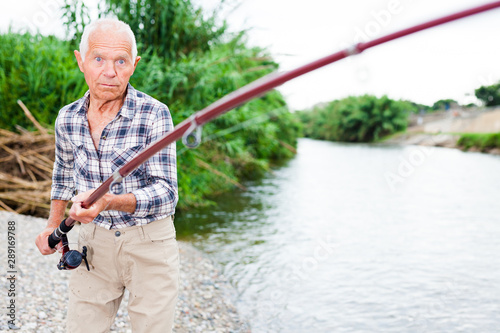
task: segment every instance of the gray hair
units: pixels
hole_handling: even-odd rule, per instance
[[[110,29],[116,29],[117,32],[123,32],[127,34],[130,40],[131,45],[132,49],[132,57],[134,62],[138,54],[137,50],[136,39],[129,25],[124,22],[117,19],[111,18],[103,18],[95,21],[85,26],[81,40],[79,45],[81,56],[83,62],[85,60],[85,56],[88,51],[89,47],[89,38],[92,33],[97,30],[101,29],[105,30]]]

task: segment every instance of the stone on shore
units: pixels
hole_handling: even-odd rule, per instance
[[[16,319],[14,323],[22,332],[65,332],[65,325],[69,271],[58,271],[56,265],[60,258],[59,254],[42,257],[34,243],[36,237],[46,224],[44,219],[0,211],[0,236],[5,245],[0,251],[0,261],[4,267],[2,307],[5,308],[10,301],[7,293],[10,283],[7,279],[7,245],[6,247],[8,221],[14,221],[16,242],[15,291]],[[233,303],[235,299],[235,291],[227,280],[207,257],[188,243],[179,241],[179,245],[181,264],[179,296],[176,309],[174,329],[175,333],[200,332],[250,332],[249,326],[239,315]],[[126,292],[111,331],[123,333],[132,332],[126,306],[128,301],[128,294]],[[13,332],[9,327],[6,319],[0,322],[0,332]],[[69,232],[70,243],[76,243],[77,230]]]

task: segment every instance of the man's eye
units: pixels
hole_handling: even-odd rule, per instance
[[[97,57],[94,59],[98,62],[101,62],[102,60],[102,58],[101,57]]]
[[[118,64],[122,65],[125,64],[125,60],[121,59],[119,61],[118,59]]]

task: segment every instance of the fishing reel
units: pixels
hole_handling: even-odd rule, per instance
[[[82,252],[75,250],[69,250],[68,240],[66,234],[61,235],[61,239],[63,246],[63,251],[62,256],[57,266],[58,270],[71,270],[79,267],[82,261],[85,261],[86,267],[89,272],[90,270],[87,258],[87,247],[83,245]]]
[[[83,245],[82,252],[75,250],[70,250],[69,245],[68,239],[66,234],[74,227],[72,223],[69,227],[65,223],[66,219],[61,222],[59,227],[48,237],[48,243],[51,248],[55,248],[57,244],[61,241],[62,243],[62,256],[57,266],[58,270],[71,270],[79,267],[82,261],[86,261],[85,262],[88,272],[90,270],[87,258],[87,247]]]
[[[57,266],[58,270],[71,270],[79,267],[83,260],[85,261],[86,267],[89,272],[90,270],[87,258],[87,247],[83,245],[82,252],[75,250],[70,250],[69,245],[68,239],[66,234],[61,234],[60,239],[62,243],[62,256]]]

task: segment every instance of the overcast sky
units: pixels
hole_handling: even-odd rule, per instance
[[[500,8],[490,12],[481,14],[404,38],[366,51],[362,54],[344,60],[291,81],[279,88],[293,109],[303,109],[318,103],[353,95],[370,94],[380,96],[385,94],[394,99],[407,99],[429,105],[440,99],[453,98],[462,103],[475,102],[474,89],[482,85],[494,84],[500,80]],[[282,70],[289,70],[344,48],[356,42],[370,40],[400,29],[492,1],[464,0],[355,0],[348,1],[320,0],[297,1],[285,0],[227,0],[230,10],[226,10],[222,15],[228,22],[232,30],[249,29],[249,44],[268,48]],[[0,30],[5,31],[10,21],[16,27],[39,28],[44,34],[62,31],[58,9],[64,0],[21,0],[13,2],[2,1],[0,15]],[[218,3],[213,0],[194,0],[209,11]],[[88,0],[88,4],[93,8],[97,0]],[[233,3],[241,3],[235,9]]]

